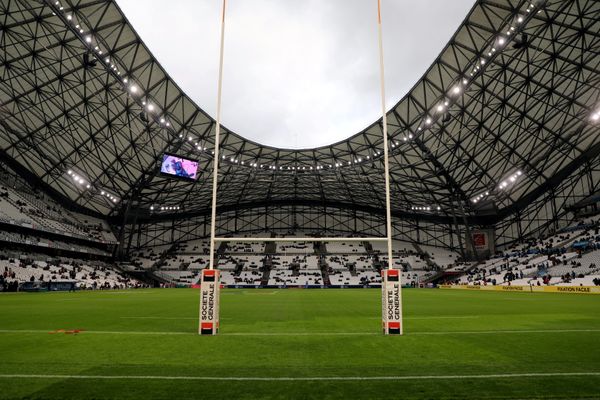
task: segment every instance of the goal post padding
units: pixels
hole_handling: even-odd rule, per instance
[[[220,288],[220,271],[215,269],[204,269],[202,271],[200,289],[200,314],[199,335],[217,335],[219,328],[219,310]]]
[[[382,323],[383,333],[386,335],[400,335],[403,333],[402,320],[401,292],[401,287],[400,270],[396,269],[385,269],[381,271],[383,276],[382,287]]]

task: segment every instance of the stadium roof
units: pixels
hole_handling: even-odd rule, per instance
[[[517,210],[567,176],[573,168],[598,155],[600,122],[600,2],[589,0],[533,1],[479,0],[436,60],[409,92],[388,114],[393,211],[405,215],[445,215],[455,208],[474,215],[490,211],[499,216]],[[157,62],[112,0],[55,1],[1,0],[1,12],[0,142],[3,159],[71,203],[107,216],[121,217],[128,208],[177,207],[187,212],[203,213],[210,207],[214,120],[189,99]],[[323,204],[379,212],[384,206],[381,119],[350,138],[329,146],[300,150],[279,149],[254,143],[226,129],[223,135],[219,205],[230,209],[272,204]],[[195,182],[167,179],[158,173],[163,152],[175,153],[200,160],[201,173]],[[161,217],[180,217],[182,211],[166,212]],[[385,23],[393,23],[394,15],[386,15]],[[394,38],[386,37],[386,43],[393,45]]]

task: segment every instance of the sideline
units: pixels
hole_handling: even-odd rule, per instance
[[[43,374],[6,374],[0,375],[0,379],[72,379],[95,380],[171,380],[204,381],[266,381],[270,382],[285,381],[397,381],[420,380],[454,380],[479,379],[535,378],[560,377],[600,376],[600,372],[550,372],[546,373],[519,373],[497,374],[465,375],[425,375],[403,376],[349,376],[345,377],[341,376],[303,377],[238,377],[216,376],[167,376],[145,375],[65,375]]]
[[[524,330],[502,330],[458,331],[407,331],[404,336],[435,335],[458,335],[513,334],[542,333],[600,333],[600,329],[528,329]],[[361,336],[368,336],[383,335],[377,331],[371,331],[367,332],[242,332],[220,333],[216,336],[352,336],[356,335]],[[181,331],[99,331],[81,329],[76,335],[96,334],[129,335],[187,335],[200,336],[195,332]],[[50,329],[46,330],[8,329],[0,329],[0,334],[40,334],[57,333],[57,331]]]

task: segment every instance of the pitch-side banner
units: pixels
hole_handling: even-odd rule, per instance
[[[199,335],[215,335],[218,333],[219,325],[219,302],[220,294],[219,271],[217,270],[204,269],[202,272],[200,288],[200,312]]]
[[[383,333],[387,335],[401,335],[403,331],[402,320],[401,290],[400,271],[396,269],[392,269],[390,270],[382,270],[383,275],[382,290],[382,317]]]
[[[484,285],[438,285],[439,288],[444,289],[466,290],[485,291],[521,292],[535,292],[558,293],[568,293],[591,294],[600,294],[600,287],[596,286],[522,286]]]

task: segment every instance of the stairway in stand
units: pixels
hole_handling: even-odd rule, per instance
[[[270,278],[270,274],[272,267],[272,260],[270,256],[266,255],[263,259],[263,274],[261,280],[261,285],[264,286],[268,285],[269,280]],[[270,243],[274,244],[273,242]]]
[[[328,271],[328,265],[324,257],[320,257],[318,266],[319,265],[322,275],[323,281],[323,285],[328,286],[332,285],[331,284],[331,283]]]

